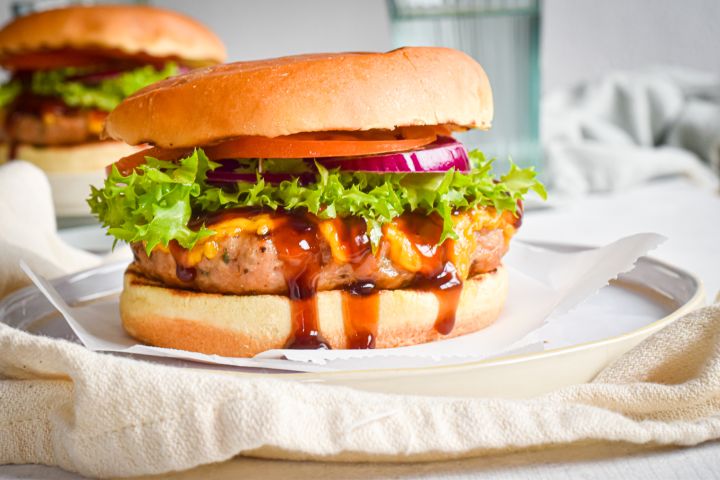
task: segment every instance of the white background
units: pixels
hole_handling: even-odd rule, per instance
[[[543,0],[543,37],[541,69],[545,91],[570,83],[594,77],[615,69],[633,69],[656,65],[681,65],[720,73],[720,0]],[[218,34],[228,46],[229,60],[256,59],[300,53],[361,50],[382,51],[392,48],[389,13],[385,0],[150,0],[153,5],[171,8],[191,15],[206,24]],[[9,18],[11,0],[0,0],[0,24]]]

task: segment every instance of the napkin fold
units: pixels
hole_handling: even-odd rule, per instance
[[[688,314],[640,344],[598,375],[592,383],[568,387],[546,395],[526,400],[403,396],[362,392],[347,388],[265,378],[251,378],[164,366],[90,351],[66,341],[34,336],[0,324],[0,463],[42,463],[94,477],[132,476],[186,469],[201,464],[222,461],[239,454],[282,459],[315,459],[327,461],[430,461],[589,441],[668,445],[692,445],[720,437],[720,304]]]
[[[101,258],[68,245],[58,237],[55,217],[50,188],[46,175],[36,166],[24,161],[12,161],[0,167],[0,299],[8,293],[31,283],[19,266],[19,260],[23,259],[37,272],[49,278],[92,267],[101,263]]]
[[[687,69],[666,67],[634,72],[615,72],[595,80],[574,85],[551,92],[543,97],[542,120],[542,141],[546,156],[546,175],[555,194],[578,195],[591,192],[621,190],[659,177],[680,175],[688,177],[701,188],[717,189],[720,170],[720,75]]]

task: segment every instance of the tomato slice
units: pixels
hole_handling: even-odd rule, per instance
[[[142,52],[134,53],[129,53],[114,49],[102,49],[98,48],[78,49],[63,48],[63,49],[29,52],[11,54],[0,61],[0,65],[9,70],[46,70],[70,67],[89,67],[101,69],[105,67],[122,68],[148,64],[157,65],[162,65],[168,61],[179,61],[173,57],[154,57]]]
[[[445,132],[442,128],[430,126],[428,127],[405,127],[390,131],[346,132],[328,132],[304,133],[287,136],[271,138],[255,136],[240,137],[216,144],[202,147],[209,159],[216,160],[235,158],[314,158],[361,156],[412,150],[429,144],[436,140],[437,134]],[[192,148],[165,149],[154,147],[123,158],[115,163],[119,171],[125,175],[145,162],[146,156],[172,161],[186,156],[192,152]]]
[[[69,67],[90,67],[105,63],[109,60],[106,56],[79,51],[67,50],[61,50],[57,51],[33,52],[17,54],[2,60],[3,67],[10,70],[42,70]]]
[[[391,138],[376,140],[347,139],[347,134],[325,134],[318,138],[313,138],[308,134],[302,134],[273,138],[246,136],[203,148],[210,159],[244,158],[314,158],[359,156],[402,151],[418,148],[433,142],[437,138],[434,133],[429,132],[424,135],[413,138]]]
[[[157,147],[151,147],[122,158],[118,161],[106,167],[106,174],[110,174],[113,166],[115,166],[123,176],[127,176],[136,168],[146,163],[145,157],[151,157],[167,161],[174,161],[190,155],[194,149],[190,148],[166,149]]]

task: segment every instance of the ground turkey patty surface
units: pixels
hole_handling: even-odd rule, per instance
[[[14,141],[27,144],[45,146],[71,145],[101,140],[97,126],[102,124],[103,112],[87,111],[77,111],[54,116],[50,119],[41,117],[35,114],[19,112],[10,115],[5,125],[5,137]],[[94,115],[101,120],[94,119]]]
[[[213,258],[203,257],[195,267],[196,274],[191,281],[182,281],[177,277],[175,259],[169,252],[155,249],[148,258],[142,243],[131,244],[136,259],[131,268],[152,279],[158,280],[169,286],[196,290],[211,293],[240,294],[288,294],[288,287],[283,272],[283,263],[279,256],[271,235],[262,236],[249,231],[217,240],[220,253]],[[388,243],[382,242],[375,256],[377,265],[370,274],[365,271],[360,279],[350,264],[340,264],[334,260],[329,244],[320,238],[320,267],[317,280],[317,291],[341,289],[360,281],[372,281],[378,289],[393,289],[411,286],[417,275],[404,269],[391,260]],[[501,229],[475,231],[476,247],[472,253],[468,276],[490,272],[497,268],[507,250],[507,243]]]
[[[99,141],[104,119],[108,115],[105,111],[69,107],[59,100],[51,97],[42,97],[31,95],[23,95],[16,101],[0,111],[0,115],[2,126],[0,130],[0,140],[40,146],[53,146],[72,145]]]

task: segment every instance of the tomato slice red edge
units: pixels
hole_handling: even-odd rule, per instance
[[[269,140],[262,137],[243,137],[203,148],[210,159],[243,158],[311,158],[334,157],[369,155],[414,149],[432,143],[436,138],[435,134],[411,139],[387,140],[307,140],[299,138],[283,137]]]
[[[134,170],[146,162],[145,158],[150,157],[168,161],[175,161],[192,153],[193,148],[166,149],[155,147],[151,147],[122,158],[116,162],[106,167],[106,174],[109,175],[113,166],[117,167],[120,173],[125,176],[130,174]]]
[[[114,65],[130,65],[128,66],[150,64],[159,66],[169,61],[173,61],[183,64],[189,64],[175,57],[156,57],[143,52],[129,53],[118,49],[92,48],[76,49],[68,48],[59,49],[11,53],[0,58],[0,65],[9,70],[44,70],[68,67],[100,67]]]
[[[331,140],[333,133],[321,133],[324,139],[306,139],[310,134],[274,138],[258,137],[241,137],[213,145],[202,147],[209,159],[214,160],[233,158],[312,158],[358,156],[388,153],[416,149],[436,141],[437,135],[434,131],[419,129],[405,135],[410,138],[374,140]],[[169,161],[175,161],[192,153],[193,148],[166,149],[157,147],[153,147],[122,158],[117,162],[107,167],[105,171],[109,174],[113,165],[125,176],[145,162],[145,157],[152,157]],[[349,134],[338,134],[344,138]]]

